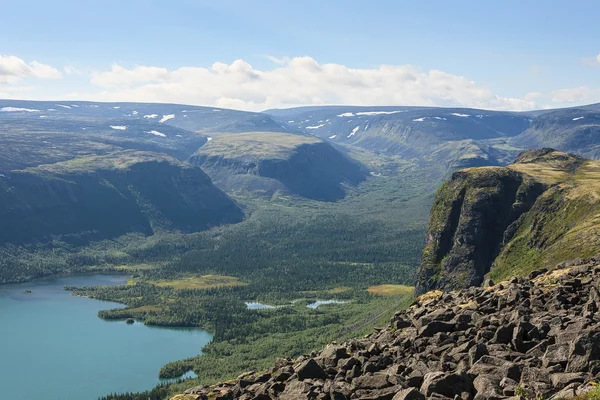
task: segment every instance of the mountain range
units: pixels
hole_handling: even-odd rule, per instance
[[[135,232],[150,235],[158,230],[195,232],[224,224],[239,222],[256,210],[283,201],[295,208],[309,201],[339,202],[351,194],[376,214],[378,209],[365,194],[393,198],[399,181],[412,187],[402,189],[419,210],[413,215],[425,215],[433,200],[432,192],[457,169],[472,167],[508,165],[523,149],[549,147],[592,158],[600,156],[600,107],[596,105],[575,108],[518,113],[461,108],[320,106],[253,112],[183,105],[142,103],[52,102],[0,100],[0,183],[5,188],[0,195],[0,212],[12,228],[2,234],[2,243],[42,242],[64,238],[94,240]],[[423,217],[417,225],[424,227],[426,222]]]

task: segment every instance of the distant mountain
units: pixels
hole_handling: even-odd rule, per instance
[[[162,127],[167,126],[175,127],[198,133],[264,131],[286,131],[286,128],[266,114],[240,111],[220,108],[192,106],[187,105],[152,103],[112,103],[75,101],[61,102],[9,100],[0,100],[0,121],[8,119],[29,120],[33,119],[61,121],[67,120],[85,122],[104,122],[119,121],[123,124],[146,122]]]
[[[529,128],[519,135],[512,138],[508,141],[513,147],[528,148],[552,147],[559,150],[573,153],[587,157],[596,159],[600,158],[600,105],[592,105],[586,107],[565,109],[546,113],[535,118]]]
[[[345,185],[354,186],[366,179],[368,172],[356,162],[347,157],[327,143],[313,136],[284,133],[262,132],[222,135],[216,137],[196,152],[190,159],[191,163],[202,167],[211,177],[218,186],[229,191],[249,190],[269,197],[279,191],[312,199],[326,201],[335,201],[345,196]]]
[[[57,238],[80,241],[115,237],[130,232],[138,232],[149,235],[156,229],[175,229],[187,232],[194,232],[225,223],[234,223],[242,220],[243,214],[239,207],[221,191],[214,186],[207,175],[198,168],[183,164],[169,156],[146,152],[126,151],[103,156],[82,157],[73,160],[14,171],[0,175],[0,219],[3,225],[0,235],[0,243],[25,243],[33,241],[45,241]]]
[[[450,141],[471,140],[482,140],[511,137],[517,135],[527,129],[531,122],[531,117],[525,114],[458,108],[416,107],[354,107],[332,106],[330,107],[314,107],[285,110],[272,110],[266,111],[284,125],[295,128],[333,142],[356,145],[374,151],[390,154],[399,154],[411,157],[419,156],[431,151],[431,146],[436,146]]]

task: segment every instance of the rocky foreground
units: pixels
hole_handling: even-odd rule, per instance
[[[497,284],[487,281],[484,286],[446,293],[435,291],[420,296],[410,308],[396,313],[389,326],[360,339],[354,339],[341,344],[331,344],[322,351],[296,360],[279,359],[270,371],[246,373],[237,379],[210,387],[196,387],[173,399],[213,400],[324,399],[403,400],[436,399],[567,399],[583,395],[595,389],[595,381],[600,375],[600,256],[594,259],[563,264],[553,271],[536,271],[527,278],[517,278]]]

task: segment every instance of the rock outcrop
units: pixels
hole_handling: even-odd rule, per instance
[[[426,246],[423,252],[415,293],[419,294],[435,289],[448,290],[480,285],[486,276],[499,280],[514,276],[524,276],[537,269],[551,267],[567,260],[579,257],[589,257],[597,253],[600,229],[600,180],[600,163],[550,149],[541,149],[521,153],[514,164],[504,167],[470,168],[456,172],[438,191],[432,208]]]
[[[600,376],[600,257],[560,266],[552,271],[536,271],[526,278],[516,278],[496,284],[488,281],[485,288],[477,287],[451,292],[433,291],[418,297],[407,310],[397,312],[387,328],[377,330],[366,337],[328,346],[322,351],[293,360],[280,358],[269,371],[247,373],[234,380],[209,387],[195,387],[185,393],[195,400],[236,399],[245,400],[298,399],[345,400],[349,399],[382,400],[460,399],[471,400],[526,398],[562,399],[582,395],[594,389],[592,383]]]

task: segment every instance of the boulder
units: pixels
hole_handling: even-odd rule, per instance
[[[485,355],[480,358],[471,368],[468,373],[473,376],[485,375],[491,377],[489,378],[499,382],[502,378],[507,377],[519,382],[521,375],[521,369],[519,366],[512,362],[496,357]]]
[[[589,371],[592,362],[600,360],[600,332],[594,331],[587,331],[579,336],[575,341],[571,343],[569,347],[568,362],[566,368],[566,372],[585,372]]]
[[[447,333],[448,332],[453,332],[456,326],[452,323],[441,321],[436,320],[429,323],[422,327],[418,332],[419,336],[426,337],[431,337],[438,333],[443,332]]]
[[[464,392],[471,392],[473,391],[471,378],[466,373],[462,372],[447,374],[440,371],[427,373],[424,377],[423,383],[420,390],[426,397],[430,397],[433,394],[439,394],[446,397],[452,398],[457,395],[459,396]]]
[[[408,388],[402,390],[395,395],[392,400],[425,400],[426,398],[421,392],[414,388]]]
[[[295,367],[295,372],[298,376],[298,380],[313,379],[326,379],[327,375],[323,369],[315,360],[311,358],[303,362],[296,368]]]

